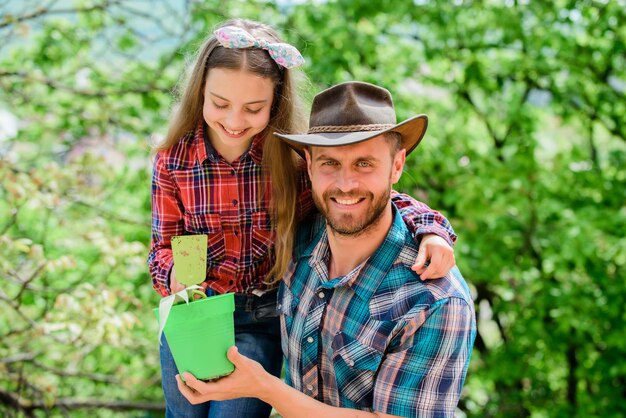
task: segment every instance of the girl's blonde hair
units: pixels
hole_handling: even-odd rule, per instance
[[[204,42],[198,51],[190,72],[187,74],[180,100],[174,112],[164,141],[155,147],[157,151],[169,149],[196,128],[203,120],[204,89],[208,73],[212,68],[241,69],[272,80],[274,87],[274,98],[268,125],[261,134],[264,138],[263,153],[264,174],[270,178],[272,194],[271,205],[272,212],[271,217],[276,238],[274,251],[275,263],[268,275],[268,283],[274,283],[281,279],[287,268],[291,259],[297,219],[296,210],[299,188],[298,156],[285,143],[274,136],[273,132],[286,133],[296,133],[305,132],[308,126],[307,117],[303,109],[297,78],[303,75],[280,66],[269,56],[268,52],[258,48],[246,48],[234,49],[222,47],[212,33]],[[262,23],[243,19],[231,19],[218,26],[236,26],[244,29],[257,39],[263,39],[273,42],[283,42],[274,29]]]

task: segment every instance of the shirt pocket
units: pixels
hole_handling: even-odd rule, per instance
[[[254,259],[261,259],[265,257],[270,249],[274,244],[274,236],[269,215],[267,211],[258,211],[252,213],[252,227],[251,250]]]
[[[212,266],[220,264],[224,257],[225,251],[224,233],[222,227],[220,215],[213,213],[204,214],[190,213],[186,213],[183,215],[185,226],[185,230],[192,234],[202,234],[207,235],[207,264]]]
[[[340,393],[358,406],[368,407],[371,408],[373,400],[373,391],[375,378],[382,361],[383,353],[369,346],[340,331],[334,338],[332,342],[332,362],[337,382],[337,386]]]

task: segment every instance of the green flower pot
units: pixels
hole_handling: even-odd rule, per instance
[[[189,372],[199,379],[204,380],[212,379],[229,374],[235,369],[233,365],[226,357],[227,349],[235,344],[233,312],[235,308],[234,301],[234,293],[228,293],[174,305],[171,309],[165,325],[163,331],[179,373]],[[154,311],[158,321],[160,311],[155,307]]]

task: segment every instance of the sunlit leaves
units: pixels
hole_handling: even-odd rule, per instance
[[[106,2],[90,1],[69,2],[75,11],[15,22],[17,10],[2,14],[0,35],[10,32],[0,50],[0,105],[19,119],[17,135],[0,143],[0,339],[0,389],[21,394],[24,404],[41,399],[47,406],[60,397],[161,401],[154,320],[151,310],[158,298],[152,290],[145,263],[149,234],[150,140],[164,134],[176,84],[188,57],[216,24],[226,18],[246,16],[272,24],[307,58],[308,95],[337,82],[356,79],[377,83],[392,91],[399,121],[421,112],[429,115],[429,129],[423,142],[408,159],[399,187],[446,214],[459,234],[457,261],[476,294],[479,335],[460,405],[467,416],[619,416],[625,413],[622,395],[626,380],[626,344],[623,336],[626,265],[626,99],[626,4],[622,1],[493,1],[489,2],[367,1],[290,2],[202,1],[180,2]],[[71,411],[71,416],[87,416],[91,412]],[[30,387],[24,387],[23,375],[30,376]]]

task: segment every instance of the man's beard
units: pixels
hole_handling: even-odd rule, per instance
[[[340,235],[354,237],[360,236],[375,226],[380,220],[385,209],[390,199],[390,189],[383,193],[376,198],[373,193],[369,192],[365,193],[357,193],[345,194],[336,190],[324,192],[321,200],[318,195],[313,193],[314,202],[319,211],[324,215],[331,230]],[[331,197],[343,199],[349,199],[354,196],[365,197],[365,201],[369,200],[371,204],[363,216],[359,215],[359,219],[352,213],[343,213],[339,215],[332,215],[328,209],[331,201]]]

